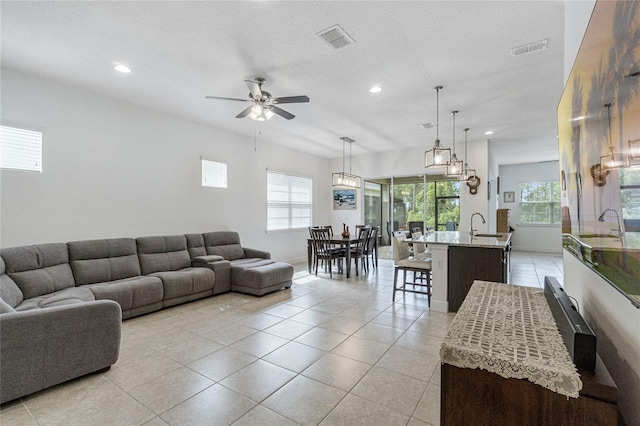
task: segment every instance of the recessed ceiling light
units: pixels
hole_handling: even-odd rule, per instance
[[[113,67],[119,72],[124,73],[131,73],[131,69],[125,65],[121,64],[117,64]]]
[[[491,135],[495,133],[492,131],[487,131],[483,134],[486,135]]]
[[[369,89],[370,93],[378,93],[382,91],[382,88],[378,85],[374,85]]]

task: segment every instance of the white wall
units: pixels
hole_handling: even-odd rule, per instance
[[[413,176],[428,174],[442,174],[446,171],[442,169],[429,169],[424,167],[424,152],[432,147],[425,144],[425,148],[416,148],[365,155],[353,156],[351,160],[351,171],[365,179]],[[459,229],[468,232],[470,215],[475,212],[480,212],[488,219],[487,179],[488,155],[488,143],[485,139],[478,141],[469,141],[468,150],[469,165],[477,170],[477,175],[482,179],[477,194],[471,195],[466,184],[461,186],[460,203],[460,220]],[[363,222],[364,218],[364,181],[363,188],[357,191],[358,195],[357,209],[352,211],[336,210],[331,210],[331,223],[334,229],[342,229],[342,224],[346,223],[352,232],[354,226]],[[342,158],[331,160],[330,173],[342,171]],[[474,220],[474,227],[481,232],[487,232],[489,223],[482,225],[479,220]]]
[[[2,124],[17,124],[43,130],[43,173],[0,171],[1,204],[0,243],[3,247],[40,243],[102,238],[178,234],[219,230],[237,230],[244,245],[271,251],[274,258],[288,261],[305,260],[307,230],[266,233],[266,168],[312,177],[314,186],[314,222],[323,223],[329,221],[330,185],[328,160],[259,140],[255,152],[253,140],[180,118],[9,70],[3,69],[1,85]],[[201,187],[200,156],[228,163],[228,189]]]
[[[567,81],[577,54],[596,2],[595,0],[582,0],[578,1],[565,1],[564,38],[564,81]]]
[[[518,250],[553,253],[562,253],[561,225],[528,225],[519,223],[519,216],[520,212],[519,205],[519,183],[559,180],[559,165],[557,160],[552,162],[521,164],[517,165],[504,165],[499,167],[500,185],[500,198],[498,204],[499,208],[510,208],[510,225],[515,230],[512,237],[513,250]],[[515,203],[504,203],[504,191],[513,191],[515,195]]]
[[[563,256],[564,260],[564,287],[567,294],[576,298],[582,315],[597,336],[597,350],[618,388],[618,405],[627,425],[640,425],[640,309],[636,308],[620,292],[572,255],[565,251]]]

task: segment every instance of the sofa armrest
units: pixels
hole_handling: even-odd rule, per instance
[[[271,256],[269,252],[261,250],[249,248],[243,248],[245,257],[248,258],[256,258],[271,259]]]
[[[115,301],[101,300],[76,304],[8,313],[0,315],[0,358],[2,362],[0,366],[0,404],[86,374],[109,367],[117,361],[119,354],[122,316],[120,307]]]

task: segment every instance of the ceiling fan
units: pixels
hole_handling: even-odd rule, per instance
[[[248,117],[257,121],[265,121],[277,115],[289,120],[294,118],[294,115],[276,106],[276,104],[309,102],[309,97],[305,95],[275,98],[273,98],[269,92],[262,90],[262,86],[265,82],[265,78],[256,78],[256,81],[248,80],[244,80],[250,91],[248,99],[230,98],[226,97],[206,96],[205,99],[224,100],[254,103],[254,105],[248,107],[237,115],[236,118],[241,118]]]

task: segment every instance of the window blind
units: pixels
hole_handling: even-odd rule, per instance
[[[42,172],[42,134],[41,132],[6,126],[0,126],[0,168],[5,169],[33,171]]]
[[[312,220],[312,179],[282,173],[267,171],[267,208],[268,212],[267,223],[267,230],[274,230],[297,229],[311,226]]]
[[[223,188],[227,188],[227,164],[210,160],[202,159],[202,186]]]

